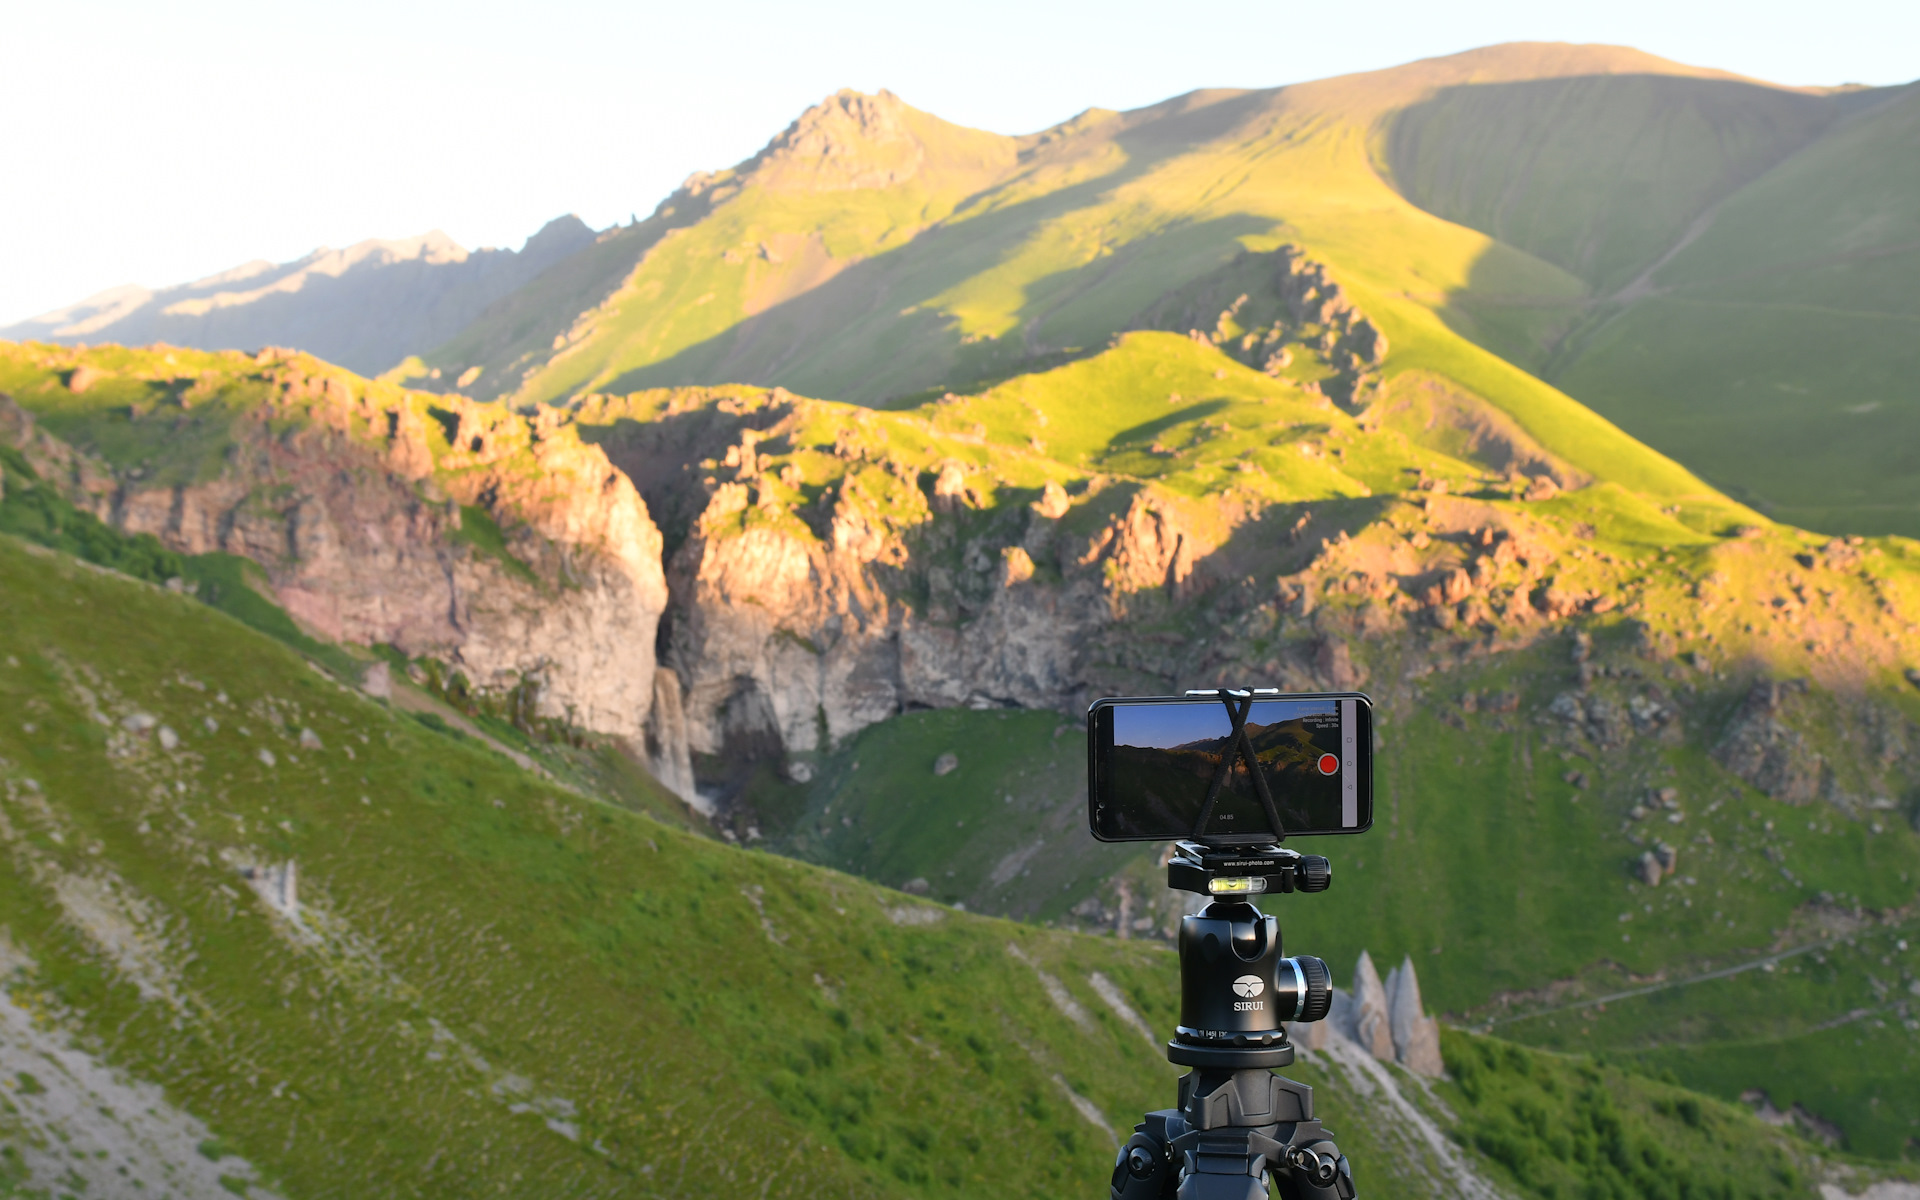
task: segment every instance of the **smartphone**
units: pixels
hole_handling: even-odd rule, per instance
[[[1371,701],[1361,693],[1282,694],[1270,689],[1168,697],[1104,698],[1088,710],[1089,825],[1094,836],[1103,841],[1188,839],[1223,846],[1264,844],[1290,837],[1364,832],[1372,823]]]

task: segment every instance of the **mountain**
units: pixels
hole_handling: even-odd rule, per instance
[[[1531,374],[1458,362],[1496,407],[1527,408],[1547,381],[1766,512],[1832,532],[1920,532],[1904,460],[1910,278],[1910,89],[1792,89],[1669,62],[1626,48],[1517,43],[1362,75],[1262,91],[1202,91],[1130,113],[1091,111],[1037,135],[1004,138],[951,126],[889,95],[832,97],[739,167],[693,179],[568,287],[503,304],[426,358],[448,380],[480,366],[482,394],[534,398],[732,380],[871,402],[1004,372],[1048,354],[1090,347],[1138,321],[1158,298],[1217,270],[1236,253],[1296,244],[1333,269],[1407,360],[1460,355],[1459,334]]]
[[[722,1184],[769,1196],[1049,1196],[1103,1185],[1120,1132],[1144,1109],[1170,1102],[1174,1077],[1152,1036],[1175,1020],[1173,959],[1162,950],[980,917],[787,859],[729,848],[543,781],[473,741],[421,724],[201,603],[0,534],[0,695],[9,718],[0,725],[0,1049],[7,1099],[0,1112],[0,1184],[11,1194],[320,1197],[380,1194],[683,1195]],[[1639,1195],[1678,1185],[1784,1198],[1836,1179],[1860,1188],[1879,1173],[1831,1156],[1745,1112],[1638,1074],[1451,1031],[1443,1044],[1455,1078],[1421,1083],[1336,1035],[1295,1065],[1371,1196],[1551,1194],[1575,1178],[1599,1178]],[[9,506],[44,487],[15,455],[3,464]],[[106,532],[90,548],[139,572],[137,538]]]
[[[320,249],[295,262],[278,264],[257,261],[190,283],[156,291],[133,285],[112,289],[75,304],[0,330],[0,338],[57,342],[169,343],[203,349],[255,349],[268,345],[290,345],[370,375],[452,337],[495,301],[522,289],[558,263],[595,244],[595,234],[575,216],[551,220],[518,251],[490,249],[469,252],[438,231],[408,239],[363,241],[343,250]]]
[[[1915,313],[1912,167],[1920,99],[1914,88],[1804,90],[1745,81],[1647,76],[1557,79],[1451,87],[1393,117],[1383,159],[1398,187],[1423,207],[1541,257],[1579,278],[1582,290],[1559,298],[1538,290],[1463,300],[1468,330],[1482,309],[1531,309],[1539,325],[1529,337],[1482,339],[1751,503],[1787,521],[1843,532],[1915,531],[1913,474],[1900,449],[1912,441],[1913,410],[1902,384],[1915,365],[1908,331]]]

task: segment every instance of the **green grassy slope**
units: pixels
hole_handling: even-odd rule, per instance
[[[1434,1001],[1461,1015],[1570,977],[1606,991],[1612,970],[1679,973],[1763,952],[1824,889],[1891,911],[1911,902],[1915,843],[1900,812],[1861,811],[1829,821],[1791,885],[1753,874],[1752,856],[1781,850],[1764,837],[1724,866],[1734,926],[1699,923],[1676,888],[1658,893],[1671,926],[1621,944],[1618,902],[1635,896],[1629,868],[1649,836],[1619,828],[1637,795],[1670,768],[1706,797],[1747,790],[1705,759],[1752,675],[1807,673],[1913,707],[1897,671],[1920,595],[1910,542],[1837,550],[1705,492],[1682,504],[1607,482],[1545,500],[1524,500],[1469,435],[1493,407],[1415,370],[1389,382],[1360,419],[1308,389],[1327,369],[1304,352],[1275,379],[1179,334],[1141,330],[1098,353],[978,390],[876,410],[803,400],[764,445],[760,487],[782,500],[738,513],[739,530],[767,523],[809,539],[808,503],[856,478],[878,515],[912,530],[928,511],[915,486],[948,459],[976,465],[977,506],[953,517],[966,537],[995,537],[1052,481],[1085,497],[1061,523],[1087,534],[1142,488],[1181,513],[1194,533],[1223,543],[1205,563],[1215,582],[1280,581],[1215,588],[1182,605],[1141,594],[1132,626],[1095,657],[1104,676],[1160,691],[1168,673],[1283,674],[1327,636],[1351,638],[1388,713],[1387,824],[1341,869],[1360,885],[1333,904],[1300,908],[1297,936],[1344,967],[1363,946],[1382,954],[1443,949],[1425,969]],[[1048,714],[946,712],[904,716],[820,759],[814,785],[791,789],[764,775],[748,798],[779,848],[894,885],[925,877],[932,895],[982,911],[1085,926],[1141,921],[1164,933],[1172,912],[1148,850],[1097,847],[1081,838],[1079,738]],[[1618,712],[1651,694],[1684,712],[1680,742],[1648,738],[1629,756],[1563,729],[1550,705],[1576,685],[1563,634],[1547,636],[1528,596],[1544,586],[1615,601],[1591,626],[1621,681],[1603,684]],[[579,406],[575,418],[620,461],[619,441],[640,429],[773,402],[757,389],[729,388],[597,399]],[[1488,526],[1509,529],[1529,567],[1499,569],[1444,628],[1413,611],[1409,594]],[[1823,1106],[1864,1149],[1899,1153],[1891,1126]],[[1633,650],[1634,621],[1652,640],[1725,666],[1725,679]],[[1581,456],[1600,471],[1677,470],[1616,433],[1622,457]],[[1728,802],[1687,828],[1730,844],[1752,834]],[[1515,716],[1485,712],[1451,718],[1462,693],[1513,694]],[[1836,1014],[1812,1003],[1764,1038],[1797,1038]],[[1736,1022],[1725,1031],[1677,1041],[1708,1056],[1755,1033]],[[1903,1062],[1866,1062],[1862,1077],[1909,1095]],[[1913,785],[1846,779],[1848,791],[1905,799]],[[1637,1048],[1674,1050],[1656,1022],[1625,1042]],[[1607,795],[1599,804],[1562,782],[1577,769]],[[930,764],[946,750],[960,754],[960,770],[936,780]],[[1286,533],[1311,508],[1318,522],[1303,544]],[[1230,518],[1233,506],[1276,506],[1271,519]],[[1843,720],[1820,744],[1843,762]],[[1748,811],[1785,815],[1788,806],[1754,796]],[[1291,588],[1315,598],[1311,615],[1283,600]],[[672,538],[687,511],[657,505]],[[1821,676],[1875,662],[1876,676]],[[1419,836],[1394,831],[1400,803]],[[926,561],[958,560],[961,538]]]
[[[949,216],[959,202],[1013,166],[1015,141],[949,124],[884,96],[872,99],[844,92],[812,110],[760,155],[729,171],[695,176],[630,236],[645,249],[608,297],[576,291],[527,294],[503,303],[427,360],[450,377],[476,365],[484,367],[478,394],[564,394],[585,389],[634,365],[698,348],[690,374],[697,383],[757,378],[765,372],[736,369],[742,349],[711,343],[745,315],[765,311],[830,280],[848,264],[898,246]],[[800,338],[816,333],[803,319]],[[776,357],[793,353],[784,342]]]
[[[974,917],[785,859],[737,850],[553,789],[487,752],[388,713],[210,608],[0,536],[0,841],[13,869],[0,876],[10,1002],[207,1123],[214,1135],[200,1153],[245,1157],[264,1186],[289,1197],[383,1194],[678,1195],[728,1186],[767,1195],[1058,1195],[1103,1184],[1116,1128],[1169,1095],[1173,1072],[1134,1027],[1100,1000],[1091,975],[1103,974],[1154,1027],[1173,1021],[1173,969],[1166,951]],[[1753,1177],[1753,1194],[1806,1194],[1809,1150],[1733,1111],[1615,1072],[1561,1066],[1473,1039],[1451,1041],[1464,1139],[1514,1161],[1514,1113],[1550,1144],[1638,1158],[1665,1150]],[[1324,1062],[1300,1064],[1371,1196],[1423,1195],[1430,1186],[1347,1076]],[[1611,1093],[1612,1124],[1594,1125],[1592,1087]],[[17,1154],[7,1156],[6,1185],[23,1186]],[[277,873],[298,866],[291,904]],[[0,1113],[0,1138],[25,1136]],[[1661,1194],[1644,1181],[1622,1194]]]
[[[1417,691],[1386,690],[1378,827],[1364,839],[1324,839],[1310,848],[1333,856],[1339,883],[1333,894],[1276,901],[1294,950],[1328,957],[1342,982],[1361,948],[1390,963],[1413,952],[1428,1002],[1470,1024],[1491,1019],[1503,1035],[1563,1050],[1635,1054],[1729,1100],[1758,1087],[1783,1109],[1796,1102],[1842,1128],[1852,1150],[1891,1159],[1908,1155],[1920,1106],[1920,1054],[1912,1037],[1920,966],[1920,840],[1903,811],[1845,816],[1772,800],[1732,778],[1705,754],[1745,686],[1736,679],[1708,687],[1688,708],[1701,727],[1669,745],[1601,748],[1565,732],[1544,710],[1572,682],[1562,641],[1527,656],[1427,677]],[[802,856],[891,879],[927,878],[934,896],[1074,927],[1128,926],[1134,937],[1163,936],[1177,907],[1157,866],[1160,848],[1075,845],[1084,821],[1083,738],[1051,736],[1052,717],[956,712],[908,715],[870,729],[831,759],[810,789],[785,845]],[[1643,848],[1663,839],[1681,848],[1682,882],[1648,890],[1631,872]],[[1630,818],[1650,786],[1678,786],[1683,823]],[[1459,695],[1518,697],[1517,714],[1463,713]],[[1809,948],[1823,957],[1758,969],[1773,953]],[[961,768],[943,779],[931,776],[934,755],[956,751]],[[1659,676],[1631,654],[1602,650],[1610,664]],[[1600,1004],[1595,998],[1642,989],[1651,979],[1676,986]],[[1725,979],[1680,982],[1744,964],[1752,968]]]
[[[1920,252],[1920,180],[1914,166],[1920,146],[1920,93],[1907,90],[1836,125],[1821,139],[1727,200],[1708,228],[1654,273],[1653,292],[1576,337],[1552,367],[1552,379],[1597,409],[1778,518],[1817,528],[1868,532],[1920,530],[1920,499],[1912,447],[1920,443],[1920,410],[1908,382],[1920,367],[1920,294],[1913,286],[1915,255]]]
[[[1103,1173],[1111,1144],[1069,1105],[1054,1072],[1115,1115],[1146,1105],[1170,1079],[1130,1029],[1088,1037],[1054,1010],[1033,970],[1007,954],[1009,938],[1057,970],[1103,969],[1161,1018],[1171,991],[1164,956],[968,920],[780,859],[738,852],[542,785],[501,759],[383,712],[205,607],[0,541],[7,723],[0,729],[12,869],[0,900],[10,938],[39,963],[25,985],[120,1067],[161,1084],[292,1196],[496,1190],[534,1194],[679,1194],[695,1180],[796,1194],[1003,1190],[1007,1181],[954,1176],[949,1165],[989,1138],[1034,1194],[1051,1194]],[[261,904],[239,868],[298,862],[300,923]],[[137,710],[178,732],[178,749],[122,725]],[[84,884],[112,897],[103,916],[61,907]],[[140,936],[117,960],[88,939],[112,938],[116,915]],[[931,913],[932,924],[896,924],[889,910]]]

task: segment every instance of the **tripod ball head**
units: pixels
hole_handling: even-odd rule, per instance
[[[1246,1059],[1245,1066],[1273,1065],[1267,1059],[1292,1059],[1282,1022],[1320,1020],[1327,1014],[1331,1001],[1331,974],[1323,960],[1309,956],[1283,957],[1278,922],[1245,902],[1217,901],[1182,921],[1179,942],[1182,983],[1181,1021],[1170,1054],[1176,1062],[1196,1056],[1221,1065]]]
[[[1302,854],[1279,846],[1216,846],[1190,841],[1178,843],[1167,861],[1169,887],[1212,897],[1205,909],[1182,919],[1179,937],[1182,990],[1181,1023],[1168,1050],[1169,1060],[1184,1065],[1250,1069],[1287,1065],[1294,1057],[1283,1023],[1324,1019],[1331,1006],[1331,974],[1323,960],[1309,956],[1284,957],[1278,921],[1259,912],[1250,901],[1265,894],[1324,891],[1331,885],[1331,865],[1324,856]]]

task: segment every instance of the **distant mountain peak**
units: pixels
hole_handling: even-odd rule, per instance
[[[718,204],[748,183],[775,192],[829,192],[884,189],[917,179],[979,179],[1012,166],[1018,147],[1016,139],[956,125],[912,107],[886,88],[872,95],[843,88],[809,108],[751,158],[728,170],[696,172],[660,206],[657,216],[681,212],[689,200]]]
[[[550,220],[526,240],[521,249],[521,255],[550,248],[561,248],[568,252],[590,241],[596,236],[595,231],[576,214],[570,213]]]
[[[752,168],[760,182],[777,190],[834,191],[890,187],[913,178],[920,170],[927,152],[907,119],[913,111],[889,90],[870,95],[844,88],[805,111],[761,151]]]

